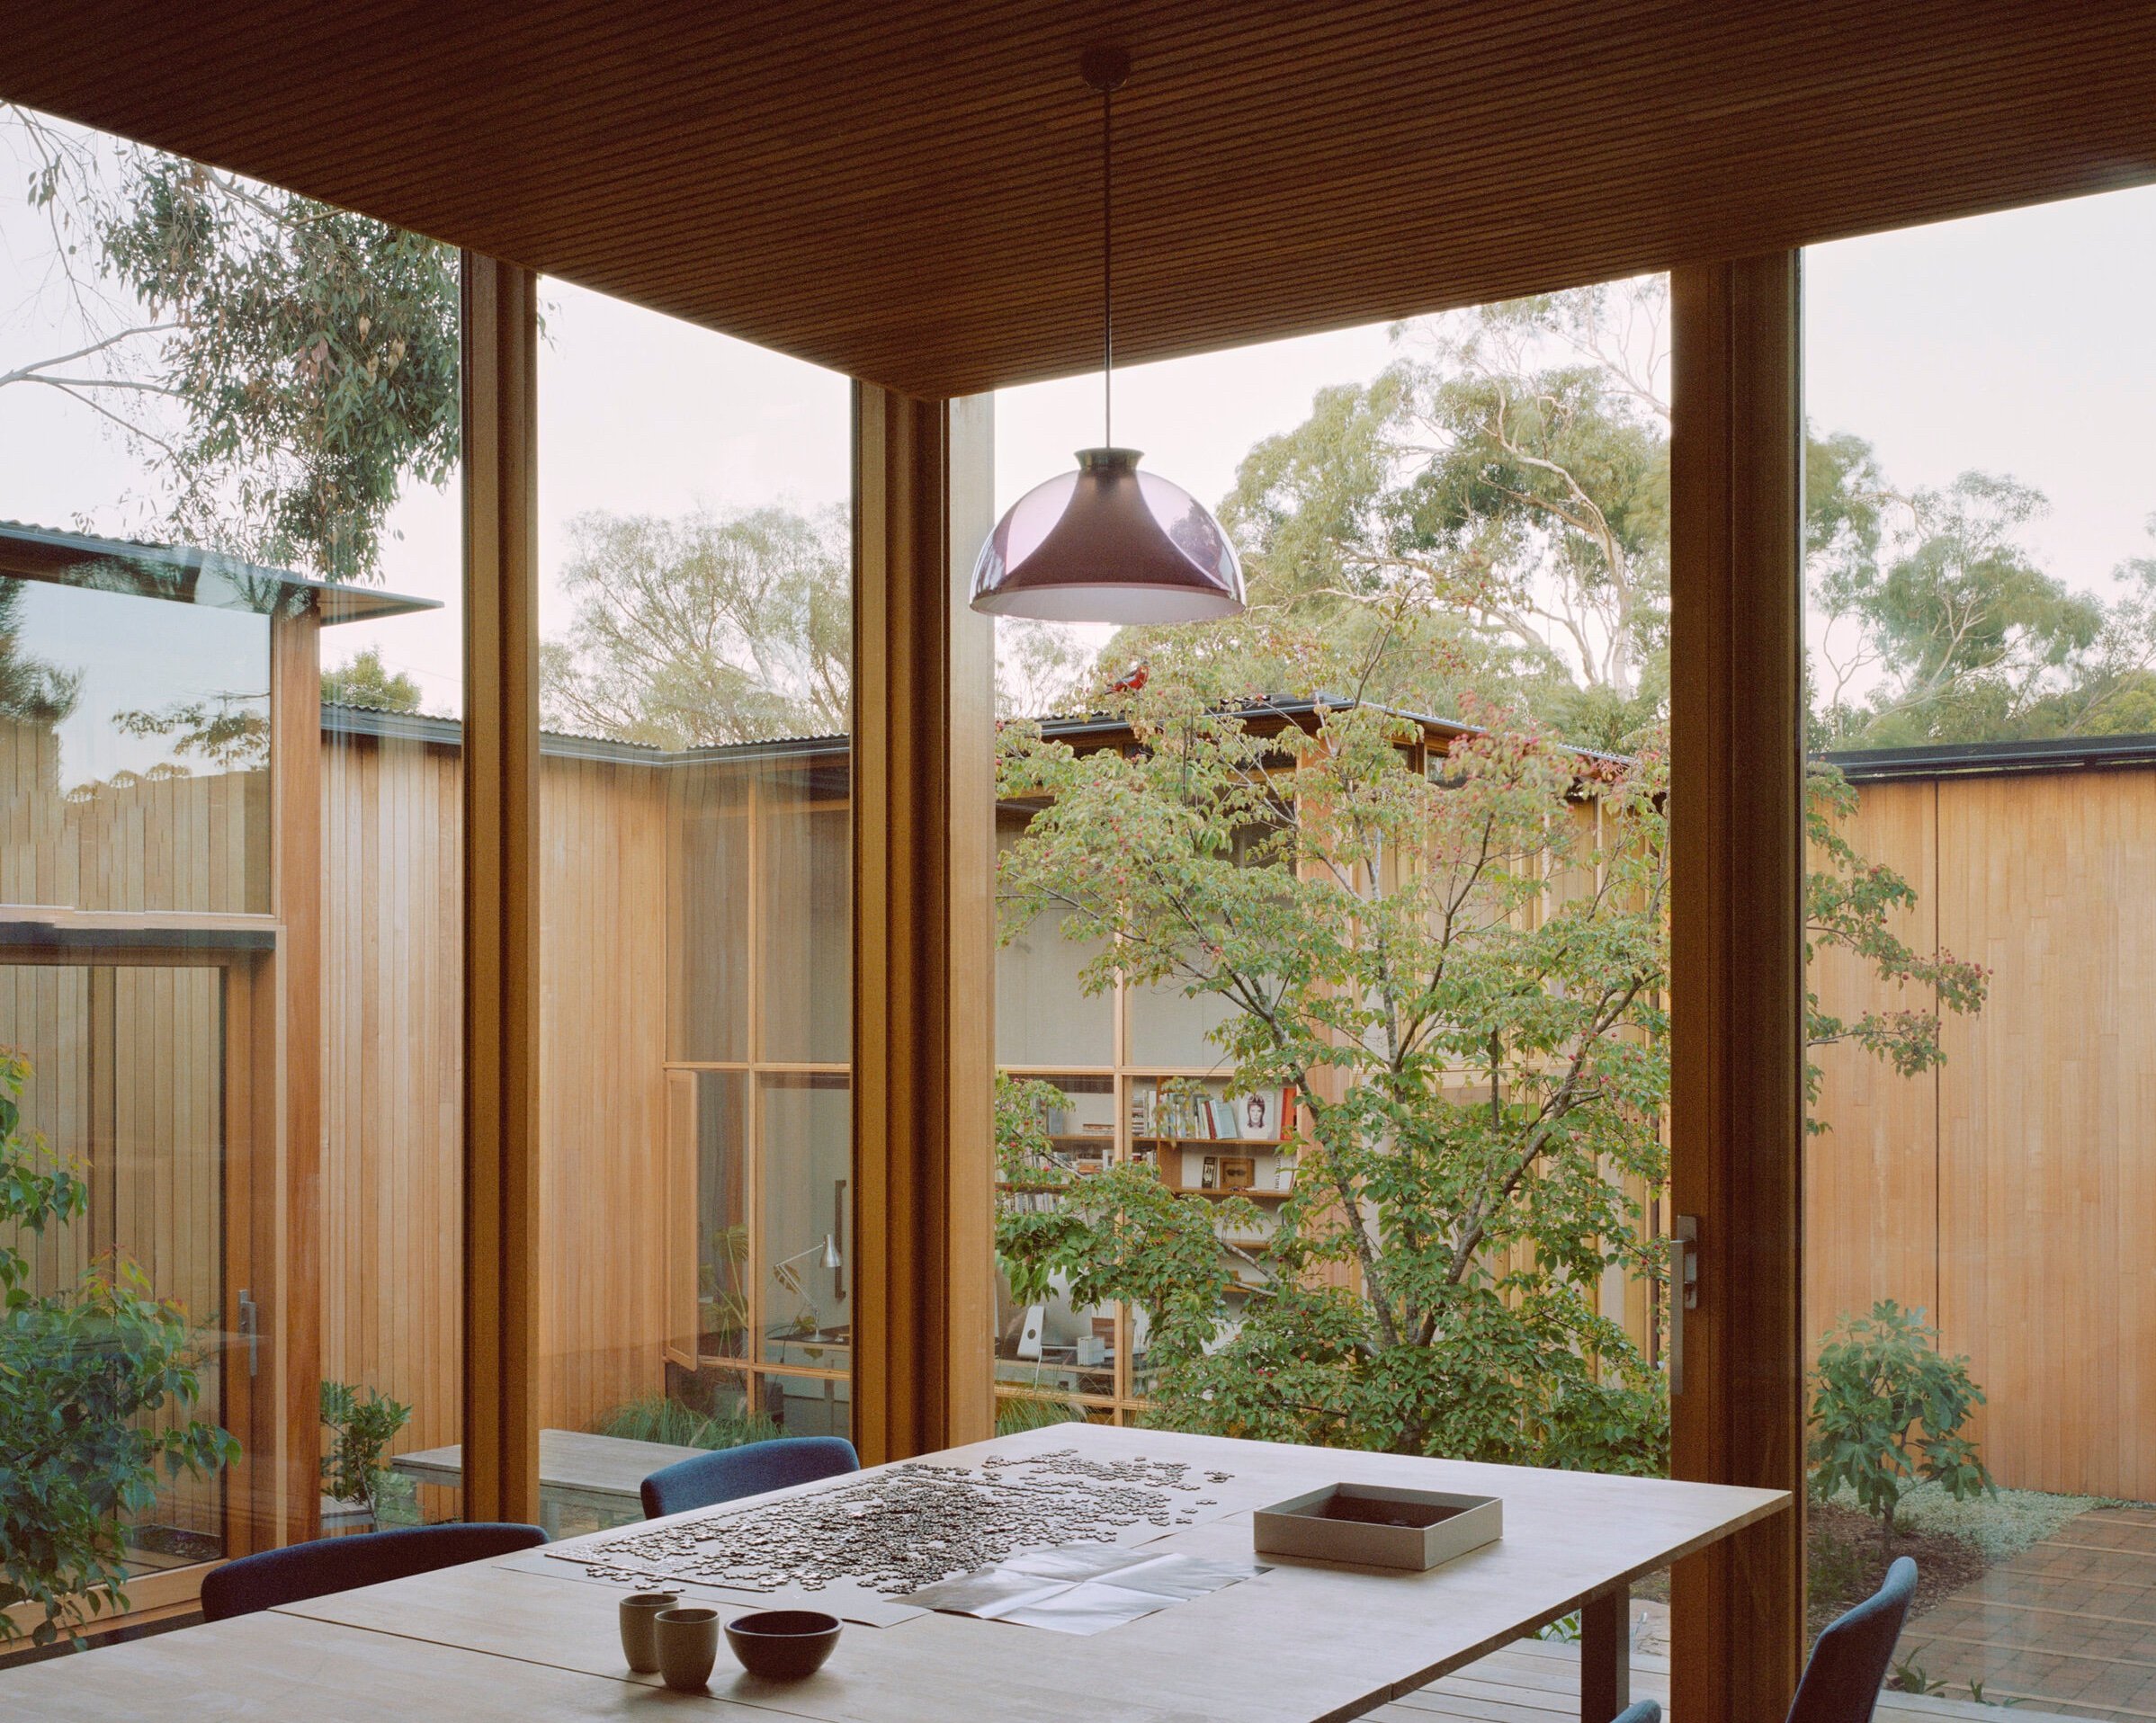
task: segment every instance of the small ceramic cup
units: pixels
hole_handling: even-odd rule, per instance
[[[679,1692],[704,1691],[715,1662],[720,1632],[719,1611],[704,1606],[676,1607],[660,1610],[653,1618],[658,1668],[666,1685]]]
[[[643,1592],[622,1598],[619,1606],[620,1629],[622,1649],[631,1671],[638,1673],[657,1673],[660,1666],[653,1626],[654,1619],[659,1611],[675,1607],[681,1601],[677,1592]]]

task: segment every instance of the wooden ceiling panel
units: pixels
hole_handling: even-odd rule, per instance
[[[978,0],[886,0],[884,4],[546,0],[512,9],[429,0],[230,0],[214,6],[134,0],[0,1],[0,94],[259,176],[917,395],[957,394],[1085,369],[1097,350],[1097,102],[1075,76],[1078,51],[1094,39],[1126,46],[1136,68],[1118,107],[1118,350],[1132,362],[1210,349],[2156,179],[2156,5],[1932,0],[1734,4],[1557,0],[1414,4],[1393,0],[1142,0],[1096,9]]]

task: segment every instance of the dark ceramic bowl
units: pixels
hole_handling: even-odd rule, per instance
[[[767,1680],[786,1681],[805,1678],[822,1666],[839,1639],[842,1623],[831,1614],[808,1611],[776,1611],[745,1614],[725,1624],[727,1641],[740,1663],[750,1674]]]

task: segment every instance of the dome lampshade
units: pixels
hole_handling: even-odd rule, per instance
[[[1233,616],[1244,609],[1244,585],[1233,546],[1212,515],[1186,491],[1163,478],[1138,471],[1139,451],[1097,447],[1078,452],[1078,468],[1033,487],[1015,504],[983,544],[974,567],[971,603],[975,611],[1051,620],[1140,624],[1186,622]]]
[[[1233,616],[1245,609],[1244,588],[1236,552],[1215,518],[1185,490],[1155,475],[1138,472],[1139,451],[1114,446],[1113,96],[1131,71],[1129,55],[1116,47],[1098,47],[1081,56],[1080,77],[1102,100],[1102,315],[1104,411],[1103,445],[1078,451],[1078,468],[1032,488],[1003,516],[979,553],[973,571],[971,604],[978,612],[1047,620],[1144,624],[1190,622]]]

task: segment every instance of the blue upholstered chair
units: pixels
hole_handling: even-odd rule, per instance
[[[478,1522],[405,1528],[314,1540],[236,1559],[210,1572],[203,1581],[200,1602],[204,1620],[213,1622],[296,1602],[531,1549],[547,1541],[538,1526],[519,1523]]]
[[[1918,1570],[1915,1561],[1904,1557],[1893,1562],[1879,1592],[1829,1625],[1818,1637],[1786,1723],[1870,1723],[1916,1588]],[[1624,1711],[1613,1723],[1659,1723],[1661,1710],[1654,1701],[1640,1701]]]
[[[667,1466],[642,1479],[640,1493],[644,1513],[649,1519],[711,1505],[859,1469],[859,1458],[851,1442],[837,1437],[775,1438],[704,1454]]]
[[[1788,1718],[1788,1723],[1869,1723],[1916,1589],[1919,1571],[1914,1561],[1905,1557],[1893,1562],[1880,1590],[1823,1629],[1815,1644]]]

